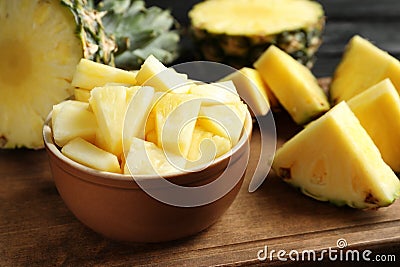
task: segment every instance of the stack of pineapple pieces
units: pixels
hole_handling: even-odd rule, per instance
[[[354,36],[349,43],[342,59],[335,72],[330,87],[330,101],[309,69],[299,63],[277,47],[271,45],[253,65],[277,99],[297,124],[305,125],[304,129],[288,141],[276,152],[272,167],[276,174],[288,183],[298,188],[305,194],[319,200],[328,201],[338,206],[347,205],[355,208],[368,209],[391,205],[400,195],[400,181],[394,172],[400,172],[400,62],[368,41],[358,36]]]
[[[82,59],[77,66],[72,82],[75,89],[75,99],[62,102],[53,107],[52,118],[52,126],[54,141],[60,147],[63,154],[77,162],[97,170],[136,175],[158,174],[162,175],[176,173],[206,165],[216,158],[228,152],[240,139],[248,110],[246,106],[241,100],[232,81],[219,82],[207,84],[189,80],[187,76],[165,66],[153,56],[149,56],[138,71],[130,72]]]

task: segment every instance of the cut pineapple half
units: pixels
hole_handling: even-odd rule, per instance
[[[400,181],[392,170],[383,160],[379,151],[368,134],[345,102],[341,102],[324,115],[309,125],[277,150],[272,167],[279,176],[289,183],[299,188],[305,194],[319,200],[332,202],[337,205],[348,205],[355,208],[374,208],[391,205],[400,195]]]
[[[282,50],[273,45],[271,45],[254,64],[254,65],[279,101],[288,112],[297,124],[304,124],[326,112],[330,107],[327,97],[322,89],[318,84],[317,80],[310,70],[295,60]]]
[[[331,102],[334,104],[344,100],[346,101],[350,99],[354,96],[362,92],[386,78],[390,78],[400,94],[400,62],[395,58],[360,36],[356,35],[348,43],[342,59],[335,70],[330,88],[330,94]]]
[[[348,104],[379,149],[385,162],[396,172],[400,172],[400,97],[395,88],[389,79],[385,79],[349,100]]]
[[[76,66],[83,54],[82,46],[76,35],[76,27],[73,16],[68,9],[62,6],[59,1],[36,1],[28,0],[14,1],[0,0],[0,92],[1,96],[0,103],[0,148],[26,147],[31,148],[42,148],[43,144],[41,132],[44,121],[54,104],[61,102],[72,94],[70,83]]]

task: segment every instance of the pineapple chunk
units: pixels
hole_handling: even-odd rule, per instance
[[[331,102],[334,104],[338,103],[343,100],[347,100],[376,84],[386,78],[390,78],[390,79],[400,93],[400,63],[398,60],[360,36],[356,35],[349,42],[345,51],[342,59],[334,73],[330,89]]]
[[[133,138],[131,141],[131,146],[128,154],[126,158],[126,162],[124,166],[124,174],[138,175],[155,174],[161,175],[165,174],[176,173],[180,171],[172,165],[170,163],[167,159],[162,149],[158,147],[153,143],[142,140],[143,139]]]
[[[240,102],[233,105],[224,105],[202,106],[199,113],[198,124],[208,131],[220,136],[224,137],[228,139],[232,145],[236,144],[240,138],[246,116],[247,106]]]
[[[90,90],[96,87],[104,86],[108,83],[120,83],[134,85],[136,84],[135,73],[127,71],[96,62],[86,59],[82,58],[76,68],[72,81],[72,86]]]
[[[79,137],[72,140],[65,145],[62,149],[62,153],[71,159],[81,164],[101,171],[105,171],[117,173],[121,173],[120,164],[119,166],[118,158],[114,155],[95,146],[82,138]]]
[[[123,129],[123,133],[124,151],[128,151],[131,145],[130,142],[134,136],[141,139],[145,139],[145,125],[152,107],[154,93],[154,89],[152,87],[142,86],[144,87],[139,87],[134,96],[130,97],[129,105],[126,112],[125,116],[125,120]]]
[[[345,102],[341,102],[324,115],[309,125],[277,150],[272,167],[278,175],[290,184],[301,189],[303,193],[316,199],[324,201],[329,201],[337,205],[348,205],[355,208],[374,208],[391,205],[400,195],[400,181],[387,164],[383,160],[379,151],[352,111]]]
[[[181,86],[182,87],[189,83],[186,76],[176,72],[175,70],[166,67],[157,59],[151,54],[145,61],[142,65],[139,71],[136,76],[137,81],[139,85],[144,85],[153,87],[157,92],[165,92],[176,89],[178,90],[182,90]]]
[[[87,89],[75,88],[74,91],[74,96],[75,100],[83,102],[88,102],[90,97],[90,91],[86,90]]]
[[[165,93],[154,106],[155,120],[155,127],[157,134],[157,145],[167,151],[186,158],[189,151],[194,129],[201,105],[201,100],[190,94],[175,94]]]
[[[348,104],[379,149],[385,162],[396,172],[400,172],[400,159],[399,161],[400,151],[400,97],[395,88],[389,79],[385,79],[349,100]]]
[[[270,87],[272,91],[282,105],[288,112],[297,124],[304,124],[326,112],[330,107],[326,96],[318,84],[316,79],[308,68],[298,62],[289,55],[272,44],[254,64],[255,67],[265,81]]]
[[[189,89],[189,93],[198,96],[202,98],[202,105],[228,104],[234,104],[240,102],[240,98],[232,81],[225,81],[221,82],[215,83],[197,85],[193,86]]]
[[[99,140],[95,142],[99,147],[119,157],[123,151],[122,144],[122,138],[125,113],[127,108],[127,87],[121,86],[108,86],[106,87],[96,87],[91,92],[91,96],[89,100],[90,105],[95,115],[99,129]]]
[[[247,104],[251,109],[255,116],[262,116],[267,114],[269,110],[269,103],[268,94],[271,94],[270,89],[262,79],[258,72],[254,69],[245,67],[223,78],[221,81],[232,80],[236,87],[241,98],[245,100]]]
[[[61,103],[53,107],[52,121],[52,125],[53,135],[55,143],[59,146],[64,146],[68,142],[73,139],[77,137],[81,137],[86,140],[90,142],[94,142],[96,134],[97,124],[93,113],[89,109],[89,104],[84,102],[70,100]]]
[[[197,125],[194,129],[191,145],[189,151],[187,158],[189,162],[187,163],[186,167],[190,169],[190,168],[212,162],[215,158],[220,156],[228,152],[231,148],[231,143],[229,139],[216,135],[211,132],[207,131],[202,127]]]

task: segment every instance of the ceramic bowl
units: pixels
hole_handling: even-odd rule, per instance
[[[250,139],[252,128],[252,120],[248,112],[245,123],[245,129],[248,134],[243,134],[237,145],[233,148],[232,152],[218,158],[206,168],[198,171],[170,175],[163,178],[155,176],[134,177],[127,175],[98,171],[80,164],[64,156],[54,142],[51,125],[51,113],[44,126],[43,131],[44,141],[54,181],[60,195],[66,205],[76,217],[80,221],[88,227],[104,236],[115,240],[135,242],[159,242],[177,239],[195,234],[205,229],[217,221],[233,202],[241,187],[244,177],[243,166],[247,167],[250,150]],[[209,184],[218,178],[228,167],[232,179],[237,181],[228,192],[218,199],[207,204],[194,206],[180,206],[167,204],[152,197],[139,186],[136,179],[146,179],[150,181],[157,181],[157,179],[166,179],[170,182],[185,187],[196,187]],[[219,188],[209,187],[207,194]],[[156,190],[163,190],[161,187]]]

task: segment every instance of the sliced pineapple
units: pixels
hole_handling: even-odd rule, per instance
[[[117,157],[111,153],[110,153],[99,148],[87,141],[79,137],[72,140],[65,145],[61,150],[63,154],[75,161],[85,166],[93,168],[97,170],[117,173],[121,173],[119,162]]]
[[[400,141],[400,97],[395,88],[389,79],[385,79],[349,100],[348,104],[379,149],[385,162],[396,172],[400,172]]]
[[[185,158],[187,157],[189,151],[193,133],[197,118],[198,117],[201,104],[201,100],[193,95],[187,94],[179,94],[165,93],[154,106],[155,120],[155,127],[157,134],[157,145],[168,152],[178,155],[180,155]]]
[[[232,80],[236,87],[241,98],[245,100],[248,105],[255,116],[262,116],[267,114],[269,110],[269,99],[268,94],[271,94],[269,88],[255,69],[245,67],[237,71],[233,72],[233,73],[223,78],[222,81]]]
[[[239,96],[236,90],[236,88],[233,82],[229,80],[230,81],[225,81],[207,84],[194,85],[190,88],[188,93],[198,96],[202,98],[202,105],[226,104],[233,104],[237,103],[241,101]]]
[[[41,133],[44,121],[54,105],[69,97],[72,93],[70,82],[77,63],[83,54],[81,44],[75,33],[76,29],[73,16],[68,9],[60,5],[60,1],[48,1],[28,0],[14,1],[0,0],[0,92],[1,96],[0,103],[0,148],[13,148],[17,147],[42,148],[43,144]]]
[[[61,147],[71,140],[77,137],[81,137],[89,142],[94,143],[96,135],[97,126],[96,119],[93,112],[89,111],[89,103],[83,102],[70,100],[61,103],[53,107],[52,122],[53,130],[53,134],[54,140],[57,145]]]
[[[275,46],[271,45],[254,64],[255,67],[265,81],[270,87],[272,91],[282,105],[288,112],[297,124],[304,124],[326,112],[330,107],[326,96],[322,89],[318,84],[317,80],[308,68],[296,61],[286,53]]]
[[[398,92],[400,92],[400,62],[395,58],[384,51],[377,47],[367,40],[357,35],[356,35],[348,43],[342,59],[335,70],[330,88],[331,103],[335,104],[341,101],[349,99],[381,81],[386,78],[390,78],[392,82],[396,87]]]
[[[352,111],[345,102],[341,102],[324,115],[309,125],[277,150],[272,167],[278,175],[291,185],[298,187],[305,194],[319,200],[332,202],[337,205],[347,205],[357,208],[374,208],[391,205],[400,195],[400,181],[391,169],[383,160],[379,151]]]
[[[159,175],[175,173],[180,171],[172,165],[167,159],[165,155],[163,150],[155,145],[154,143],[148,142],[138,138],[133,138],[131,141],[131,146],[128,154],[126,158],[126,163],[124,166],[124,173],[134,175],[158,174]]]
[[[238,103],[226,105],[222,105],[202,106],[200,109],[198,121],[198,125],[211,132],[217,135],[224,137],[228,139],[233,146],[238,142],[242,132],[247,110],[247,106],[241,102]]]
[[[124,151],[128,151],[131,145],[130,142],[134,136],[135,138],[145,139],[145,126],[147,119],[148,121],[149,114],[152,108],[153,99],[154,95],[154,90],[152,87],[144,86],[143,87],[139,87],[135,94],[132,96],[128,102],[128,107],[126,111],[124,124],[123,127],[123,133]]]
[[[173,69],[165,67],[161,62],[152,55],[150,55],[144,62],[136,76],[137,81],[139,85],[144,85],[153,87],[158,92],[165,92],[177,89],[182,91],[182,87],[189,83],[186,76],[178,73]]]
[[[136,74],[132,72],[123,70],[82,58],[77,66],[73,76],[72,82],[72,86],[90,90],[96,87],[104,86],[111,83],[119,83],[132,85],[136,85]]]
[[[123,153],[122,140],[122,131],[124,123],[124,118],[128,103],[127,102],[127,87],[121,86],[109,86],[105,87],[96,87],[91,92],[91,96],[89,100],[90,105],[95,115],[99,130],[98,136],[99,138],[96,144],[101,148],[119,157]]]

